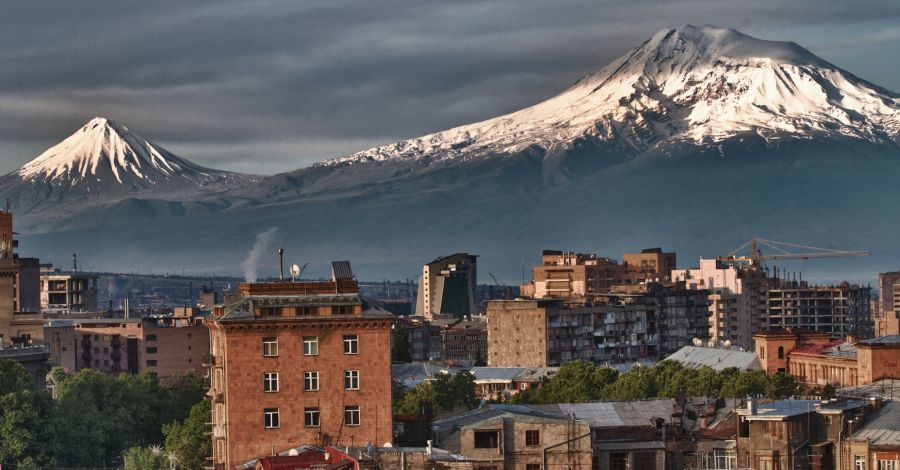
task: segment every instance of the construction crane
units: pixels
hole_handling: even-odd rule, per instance
[[[494,284],[502,294],[501,294],[504,298],[508,300],[511,296],[510,289],[506,286],[501,285],[501,284],[494,274],[489,272],[489,275],[493,281]],[[491,298],[494,298],[493,292],[491,292]]]
[[[744,258],[749,258],[754,264],[758,264],[763,260],[801,259],[835,257],[867,256],[871,255],[871,252],[865,251],[845,251],[820,248],[784,242],[780,242],[759,238],[753,238],[728,254],[728,255],[718,258],[724,260],[733,260],[742,257],[738,254],[743,250],[749,247],[750,256]],[[779,252],[774,254],[763,255],[760,250],[761,245]],[[797,249],[806,250],[806,252],[792,252],[791,249]]]

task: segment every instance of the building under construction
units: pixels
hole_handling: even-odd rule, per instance
[[[873,321],[870,306],[871,288],[845,283],[834,286],[812,286],[804,281],[791,281],[769,280],[773,283],[766,291],[764,314],[759,317],[760,330],[781,329],[810,330],[829,334],[836,338],[851,336],[858,338],[868,338],[873,336]]]

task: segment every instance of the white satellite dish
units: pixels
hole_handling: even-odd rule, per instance
[[[703,345],[703,341],[702,340],[698,338],[694,338],[692,341],[694,346],[700,347]]]
[[[296,264],[293,264],[290,268],[290,273],[292,278],[292,282],[296,280],[299,276],[301,272],[301,268]]]

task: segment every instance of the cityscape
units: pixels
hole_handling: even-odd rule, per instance
[[[26,149],[31,158],[9,157],[0,183],[0,470],[900,470],[900,240],[897,236],[900,154],[900,74],[891,59],[900,48],[897,7],[872,3],[865,13],[825,4],[820,19],[806,18],[817,6],[752,8],[727,1],[706,11],[692,2],[650,2],[663,17],[709,16],[727,26],[660,25],[643,6],[535,2],[406,6],[239,3],[176,6],[175,11],[62,6],[45,19],[33,5],[10,12],[31,49],[0,48],[17,78],[0,97],[0,153]],[[123,42],[68,31],[72,26],[140,16],[131,29],[110,23]],[[57,48],[79,58],[37,71],[28,67]],[[140,111],[127,103],[148,89],[160,99]],[[104,82],[105,98],[84,91],[86,77]],[[517,70],[496,86],[494,65]],[[428,51],[442,51],[455,66],[434,63]],[[589,54],[581,49],[586,38],[606,41]],[[555,60],[521,57],[521,50],[543,51]],[[870,26],[868,37],[833,26]],[[11,123],[18,118],[38,122],[32,132]],[[346,95],[370,112],[347,111]],[[859,66],[872,83],[840,67]],[[165,147],[134,130],[145,126]],[[559,76],[578,78],[560,92]],[[172,60],[165,73],[148,66]],[[48,47],[42,35],[61,31]]]

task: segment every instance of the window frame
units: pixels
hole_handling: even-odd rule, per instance
[[[359,334],[349,334],[347,335],[343,335],[343,350],[345,355],[359,355]]]
[[[344,370],[344,390],[355,391],[360,389],[360,375],[359,370],[352,369],[350,370]]]
[[[318,371],[304,371],[304,375],[303,379],[304,383],[304,392],[314,392],[319,391],[319,385],[320,375]],[[315,388],[309,386],[314,382]]]
[[[262,353],[263,357],[278,357],[279,353],[278,349],[278,336],[272,337],[262,337]]]
[[[280,417],[279,408],[264,408],[264,429],[276,429],[280,428]]]
[[[302,351],[304,356],[318,356],[319,354],[318,336],[302,336],[301,339],[302,347]]]
[[[320,409],[317,407],[311,407],[307,408],[304,408],[304,427],[312,428],[315,427],[320,427]]]
[[[525,445],[528,447],[539,447],[541,442],[540,435],[540,430],[525,430]]]
[[[344,424],[348,426],[361,426],[361,420],[360,407],[361,406],[357,405],[344,406]],[[355,413],[355,421],[349,418],[353,416]]]
[[[275,393],[280,391],[279,378],[278,372],[263,372],[263,393]],[[274,383],[274,389],[271,388]]]

